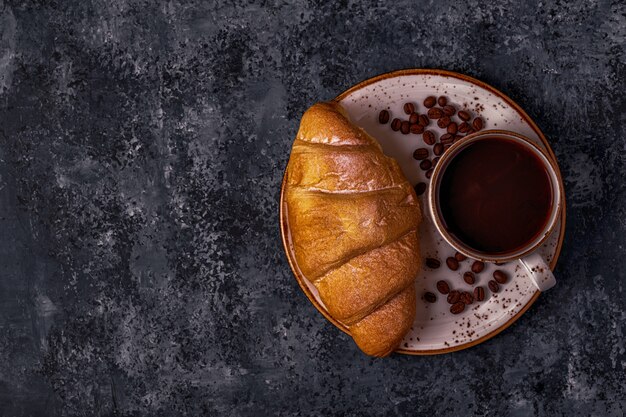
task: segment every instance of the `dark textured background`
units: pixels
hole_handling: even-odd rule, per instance
[[[623,416],[626,405],[625,375],[626,173],[626,8],[621,1],[523,1],[350,2],[226,1],[222,2],[129,0],[0,1],[0,416],[367,415]],[[522,105],[546,133],[560,162],[567,190],[568,222],[565,245],[556,273],[560,284],[543,297],[511,328],[488,342],[465,351],[437,357],[394,356],[380,361],[363,356],[348,337],[323,320],[299,289],[283,256],[277,223],[279,184],[301,113],[316,100],[329,99],[356,82],[386,71],[411,67],[438,67],[466,73],[496,86]]]

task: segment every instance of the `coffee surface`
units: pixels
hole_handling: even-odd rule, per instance
[[[489,138],[472,143],[462,150],[450,162],[443,175],[440,187],[440,210],[446,229],[458,239],[477,251],[493,254],[511,253],[525,246],[541,232],[549,219],[553,199],[550,178],[542,162],[534,153],[515,141],[503,138]]]

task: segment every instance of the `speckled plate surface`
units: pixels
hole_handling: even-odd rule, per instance
[[[498,293],[492,294],[486,286],[496,266],[488,263],[482,273],[476,275],[476,283],[470,286],[461,279],[464,272],[470,270],[471,260],[463,261],[456,272],[446,268],[445,259],[456,252],[438,234],[426,206],[426,193],[420,196],[423,218],[420,230],[421,256],[440,259],[442,266],[434,270],[423,266],[416,280],[417,302],[417,315],[411,330],[406,336],[397,352],[408,354],[434,354],[451,352],[475,345],[492,337],[510,325],[528,309],[539,295],[519,262],[510,262],[496,268],[508,272],[509,281],[502,285]],[[416,103],[418,113],[427,113],[422,101],[429,95],[444,96],[459,109],[463,108],[484,120],[484,129],[505,129],[520,133],[535,141],[555,160],[554,155],[541,131],[519,106],[501,92],[479,81],[460,74],[439,70],[416,70],[395,71],[364,81],[341,94],[336,98],[348,112],[352,120],[380,142],[385,153],[397,160],[408,180],[414,185],[422,181],[429,183],[412,154],[416,148],[425,146],[421,135],[407,134],[392,131],[389,124],[381,125],[378,121],[379,110],[388,109],[392,118],[408,119],[401,107],[407,102]],[[286,208],[281,194],[281,233],[290,264],[304,292],[321,313],[340,329],[347,332],[347,327],[329,316],[314,287],[303,275],[295,263],[286,216]],[[435,283],[442,279],[446,280],[452,289],[470,291],[479,284],[485,289],[486,297],[483,302],[475,302],[458,315],[451,314],[444,296],[436,292]],[[560,252],[564,233],[565,209],[559,222],[550,237],[539,250],[553,270]],[[426,290],[438,294],[436,303],[427,303],[422,297]],[[429,128],[439,137],[444,131],[431,121]]]

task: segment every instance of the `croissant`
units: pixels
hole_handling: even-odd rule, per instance
[[[421,265],[417,229],[421,219],[421,212],[415,192],[403,175],[396,161],[384,155],[378,142],[349,121],[345,111],[338,103],[316,103],[303,115],[298,133],[293,145],[287,168],[285,190],[288,221],[296,263],[306,278],[314,284],[329,314],[347,326],[352,337],[361,350],[370,356],[385,356],[394,351],[414,322],[416,300],[414,282]]]

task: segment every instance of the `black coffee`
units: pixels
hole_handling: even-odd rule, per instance
[[[537,237],[549,220],[553,199],[550,177],[541,160],[531,151],[517,142],[503,138],[488,138],[471,143],[459,152],[449,163],[442,177],[439,193],[440,210],[446,229],[459,240],[477,251],[492,254],[503,254],[513,252],[525,246]]]

